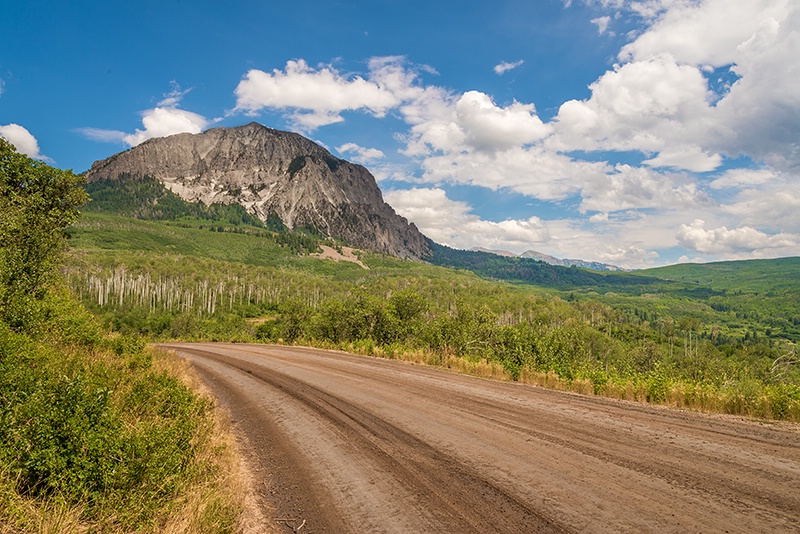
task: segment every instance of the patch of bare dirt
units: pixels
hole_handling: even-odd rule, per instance
[[[564,393],[524,385],[479,379],[422,367],[329,351],[277,346],[218,344],[173,344],[180,355],[189,358],[232,416],[247,446],[247,454],[260,496],[275,508],[269,526],[281,532],[471,532],[800,532],[800,428],[793,424],[767,424],[731,417],[713,416]]]
[[[369,270],[369,267],[362,263],[354,253],[355,249],[348,247],[341,247],[341,252],[329,246],[319,245],[323,252],[312,254],[310,256],[322,259],[330,259],[334,261],[342,261],[354,263],[358,265],[364,269]]]

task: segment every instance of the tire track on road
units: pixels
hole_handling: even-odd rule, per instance
[[[536,510],[465,468],[456,461],[423,441],[364,410],[319,389],[285,375],[239,359],[203,351],[189,350],[187,352],[215,360],[250,376],[292,398],[339,428],[352,445],[371,457],[375,467],[392,474],[397,481],[411,490],[420,506],[425,506],[437,525],[449,532],[520,532],[569,532],[566,528],[559,525],[540,511]]]
[[[193,358],[208,380],[227,382],[228,394],[251,413],[261,409],[260,419],[272,435],[272,460],[286,463],[274,479],[287,481],[278,488],[307,506],[305,532],[554,532],[577,531],[616,532],[800,532],[800,426],[788,424],[764,425],[728,417],[705,415],[551,391],[529,386],[484,380],[401,363],[315,349],[258,345],[200,344],[173,346]]]

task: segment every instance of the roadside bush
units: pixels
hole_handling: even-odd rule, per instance
[[[765,388],[765,393],[770,405],[770,413],[765,416],[777,419],[784,419],[800,421],[800,385],[796,384],[782,384],[778,385],[770,385]]]
[[[83,181],[83,177],[47,165],[17,152],[11,144],[0,137],[0,248],[0,320],[20,331],[32,331],[40,319],[40,304],[47,291],[48,282],[54,278],[66,240],[65,228],[76,220],[80,214],[78,210],[89,198],[79,186]]]
[[[210,402],[197,395],[172,376],[156,368],[140,337],[104,334],[95,319],[58,284],[57,269],[65,237],[64,228],[78,216],[77,208],[87,198],[78,186],[81,178],[17,154],[9,144],[0,138],[0,364],[0,532],[62,531],[68,523],[72,531],[157,531],[209,464],[198,459],[198,448],[206,447],[213,422]]]
[[[129,527],[149,522],[189,484],[193,474],[189,471],[197,443],[202,439],[209,405],[172,377],[155,371],[147,358],[136,354],[137,365],[131,367],[132,355],[123,357],[107,352],[88,354],[73,350],[58,350],[30,340],[5,328],[0,338],[0,443],[0,474],[21,496],[46,501],[55,501],[83,507],[85,519],[104,521],[111,515],[120,526]]]

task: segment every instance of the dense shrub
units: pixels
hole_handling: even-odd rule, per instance
[[[201,440],[207,426],[209,405],[174,378],[155,369],[141,342],[133,338],[106,338],[99,335],[93,345],[57,345],[12,331],[6,324],[0,324],[0,476],[22,496],[47,501],[55,500],[84,507],[84,518],[107,521],[110,511],[115,522],[126,527],[149,522],[191,482],[195,446]],[[91,322],[82,324],[86,330],[97,329]]]
[[[95,530],[140,530],[155,523],[195,481],[199,467],[195,450],[205,440],[211,420],[209,402],[194,394],[175,378],[156,369],[141,337],[104,334],[96,320],[62,288],[56,275],[65,238],[64,228],[78,216],[77,208],[86,198],[79,186],[80,178],[18,154],[0,138],[0,352],[0,530],[31,531],[42,528],[32,510],[64,506],[79,510],[80,520]]]

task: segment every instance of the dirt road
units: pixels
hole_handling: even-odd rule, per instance
[[[168,344],[191,361],[237,422],[264,496],[275,505],[278,532],[510,533],[515,532],[800,532],[800,426],[785,424],[768,424],[555,392],[529,386],[479,379],[396,362],[310,349],[238,344]]]

